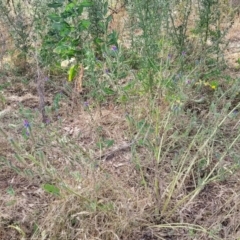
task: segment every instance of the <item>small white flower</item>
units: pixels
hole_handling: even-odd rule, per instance
[[[75,64],[76,62],[76,60],[73,56],[69,61],[69,63],[71,63]]]
[[[61,67],[63,68],[67,68],[69,64],[70,61],[69,60],[65,60],[61,62]]]

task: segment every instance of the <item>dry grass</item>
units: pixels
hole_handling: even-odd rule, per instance
[[[128,104],[121,104],[109,99],[108,105],[100,106],[90,99],[87,107],[83,98],[79,96],[78,105],[63,93],[57,110],[53,108],[55,95],[60,89],[50,82],[46,82],[46,100],[49,106],[46,107],[50,123],[42,125],[40,114],[37,110],[36,87],[34,83],[26,85],[21,78],[10,74],[0,79],[0,87],[8,80],[10,84],[3,89],[0,105],[0,239],[59,240],[71,239],[138,240],[173,239],[171,240],[212,239],[240,240],[239,158],[240,146],[239,96],[236,92],[240,84],[232,79],[232,85],[226,85],[221,78],[222,92],[217,92],[205,85],[185,90],[189,97],[181,104],[179,112],[175,112],[169,102],[163,96],[152,99],[140,92],[138,86],[134,90],[136,96],[130,97]],[[237,24],[229,34],[230,46],[239,47],[235,44]],[[23,122],[27,118],[31,125],[31,133],[26,137]],[[47,192],[44,184],[49,184],[59,190],[59,194]],[[228,58],[234,62],[235,48],[230,48]],[[195,101],[204,94],[205,102]],[[231,71],[232,76],[237,77],[238,73]]]
[[[239,212],[238,183],[239,173],[231,168],[237,164],[232,159],[239,150],[240,146],[238,140],[230,152],[226,152],[225,147],[230,145],[238,136],[236,130],[239,125],[238,119],[226,119],[220,127],[219,123],[224,119],[224,114],[218,118],[211,116],[211,112],[205,114],[198,124],[194,126],[190,116],[175,116],[162,109],[159,121],[159,133],[149,131],[132,133],[134,123],[126,121],[125,110],[117,106],[109,108],[103,107],[100,116],[99,109],[74,111],[45,127],[39,125],[38,120],[40,116],[33,112],[32,131],[35,140],[24,140],[20,133],[22,129],[21,124],[24,118],[16,107],[1,120],[6,123],[2,126],[8,137],[14,139],[19,146],[19,151],[5,139],[1,140],[2,165],[1,170],[1,229],[2,239],[192,239],[191,235],[196,239],[237,239],[240,233],[238,218]],[[146,101],[146,106],[136,107],[133,114],[141,119],[145,116],[147,121],[153,121],[149,126],[155,126],[150,110]],[[60,196],[52,196],[44,191],[42,187],[47,182],[60,188]],[[114,139],[114,146],[101,150],[95,145],[101,139]],[[150,147],[148,144],[140,145],[135,143],[129,147],[123,148],[134,136],[139,140],[143,137],[152,142]],[[196,163],[205,158],[210,162],[202,170]],[[211,138],[217,123],[222,130],[213,138]],[[22,156],[22,162],[13,158],[14,152]],[[200,177],[206,181],[201,188],[198,182]],[[104,159],[105,153],[113,153],[109,159]],[[62,113],[68,112],[63,103]],[[28,109],[28,102],[24,102],[24,108]],[[223,177],[220,173],[221,169],[225,172]],[[223,154],[222,158],[216,153]],[[160,165],[155,166],[158,160]],[[210,173],[215,167],[216,171]],[[189,169],[189,164],[194,166]],[[158,141],[156,134],[160,137]],[[102,160],[98,157],[104,156]],[[161,158],[156,158],[160,154]],[[197,128],[201,127],[202,131]]]

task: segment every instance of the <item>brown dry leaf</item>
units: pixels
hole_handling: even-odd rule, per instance
[[[84,73],[84,68],[82,64],[80,66],[80,72],[77,77],[75,81],[75,91],[79,93],[81,93],[83,91],[82,84]]]

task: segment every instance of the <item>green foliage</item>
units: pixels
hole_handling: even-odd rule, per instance
[[[50,184],[45,184],[42,186],[45,191],[54,195],[55,195],[59,196],[60,194],[60,189],[54,185]]]
[[[77,59],[81,59],[84,53],[84,43],[89,36],[87,30],[89,28],[90,24],[89,20],[83,18],[82,16],[84,8],[93,6],[90,1],[76,2],[76,1],[65,4],[64,5],[64,1],[60,1],[49,4],[48,3],[48,7],[53,9],[51,13],[48,16],[50,26],[48,32],[45,37],[43,43],[41,51],[41,55],[44,60],[50,59],[50,54],[52,59],[52,53],[53,51],[57,61],[58,60],[62,60],[69,59],[73,57]]]
[[[117,35],[113,33],[107,34],[108,25],[112,16],[106,17],[108,9],[107,1],[101,2],[97,1],[85,0],[83,1],[73,1],[66,3],[63,1],[58,1],[48,4],[48,8],[52,9],[51,13],[47,16],[49,20],[49,29],[44,39],[41,51],[42,58],[52,60],[52,53],[53,51],[57,61],[58,59],[62,60],[69,59],[73,57],[77,58],[77,62],[81,61],[85,56],[86,52],[85,47],[90,44],[95,50],[94,54],[98,57],[102,57],[102,52],[104,45],[117,44]],[[88,11],[88,16],[85,15]]]
[[[169,31],[169,35],[174,45],[178,52],[179,57],[180,56],[185,52],[186,52],[188,39],[187,30],[189,26],[189,18],[191,13],[192,7],[192,2],[191,0],[187,0],[180,3],[179,2],[178,8],[173,8],[169,9],[170,13],[169,18],[170,16],[171,26]],[[174,11],[178,10],[178,16],[175,17],[176,13]],[[179,23],[176,19],[176,17],[181,19],[180,20],[180,25]],[[183,63],[183,61],[180,62]]]
[[[73,81],[73,80],[77,73],[77,66],[76,65],[72,65],[69,70],[68,73],[68,81],[71,81],[69,82]]]
[[[132,37],[131,54],[132,60],[129,56],[129,64],[135,68],[135,59],[137,59],[137,76],[140,82],[141,88],[146,92],[150,92],[152,97],[156,95],[156,89],[164,86],[165,96],[175,99],[183,98],[179,94],[183,88],[190,87],[186,85],[189,73],[194,73],[194,80],[191,82],[195,82],[200,78],[206,78],[213,90],[218,86],[216,77],[212,85],[212,77],[216,71],[224,67],[224,52],[228,43],[224,38],[232,25],[232,16],[228,19],[221,11],[221,6],[218,1],[212,0],[213,1],[198,0],[196,4],[189,0],[183,1],[136,1],[131,1],[131,6],[127,5],[132,21],[132,29],[141,30],[141,34]],[[220,22],[224,20],[228,23],[223,28]],[[180,74],[182,77],[178,79],[174,77]]]

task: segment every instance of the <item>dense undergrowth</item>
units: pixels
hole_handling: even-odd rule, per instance
[[[239,213],[240,203],[239,194],[240,140],[239,122],[240,96],[240,83],[237,77],[238,66],[231,70],[225,58],[229,43],[228,34],[236,21],[235,6],[231,6],[228,1],[206,0],[163,1],[157,0],[108,1],[104,0],[40,1],[23,3],[23,1],[0,1],[3,38],[8,36],[9,41],[5,41],[1,51],[0,110],[1,125],[0,152],[0,209],[0,239],[136,239],[140,240],[165,239],[240,239]]]

